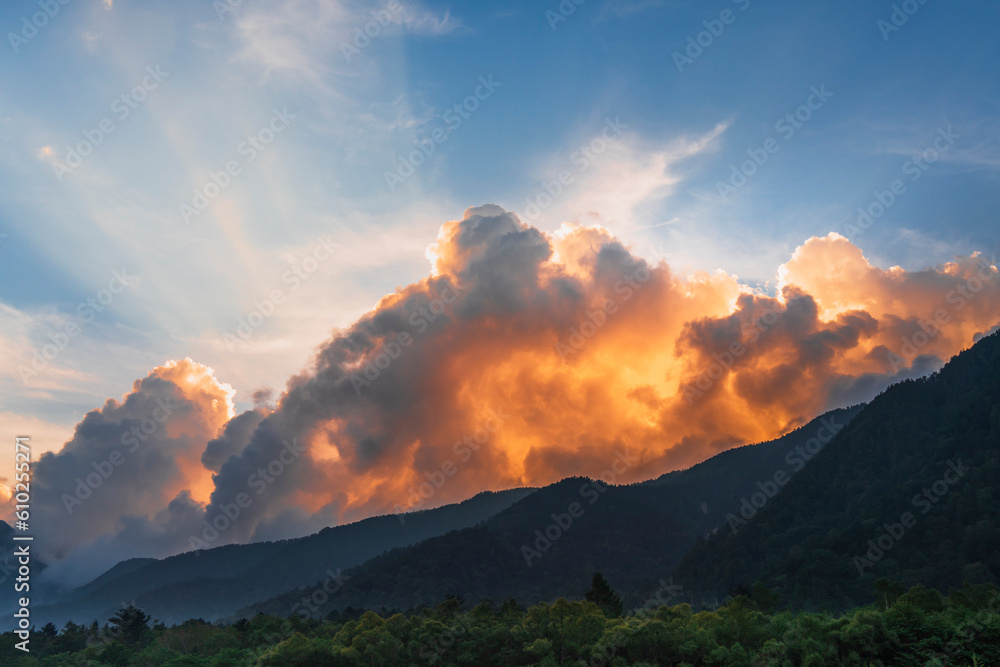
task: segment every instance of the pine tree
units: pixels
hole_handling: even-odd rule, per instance
[[[620,596],[615,593],[608,582],[599,572],[595,572],[592,579],[591,589],[585,593],[585,599],[598,605],[607,617],[621,617],[623,610],[623,602]]]
[[[119,610],[109,621],[112,637],[126,644],[135,645],[142,642],[148,629],[148,624],[151,618],[140,609],[131,604],[127,607]]]

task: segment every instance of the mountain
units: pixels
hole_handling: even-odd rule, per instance
[[[241,607],[290,589],[326,578],[342,569],[357,565],[388,550],[413,544],[448,531],[475,525],[534,492],[530,487],[499,492],[484,492],[463,502],[406,514],[374,517],[347,525],[328,528],[310,536],[290,540],[244,545],[230,545],[180,554],[166,559],[132,559],[118,564],[91,582],[71,592],[55,603],[34,608],[33,619],[40,624],[51,621],[60,626],[69,620],[88,622],[94,619],[105,620],[121,607],[133,602],[155,618],[170,623],[196,618],[216,619],[233,613]]]
[[[5,521],[0,520],[0,544],[6,545],[0,557],[0,588],[3,592],[0,596],[0,610],[7,611],[6,606],[13,610],[17,594],[14,588],[14,579],[17,575],[18,565],[18,559],[14,552],[15,543],[13,539],[15,532],[14,528]],[[47,564],[40,559],[34,556],[31,563],[32,575],[38,575],[45,571]]]
[[[459,596],[470,602],[511,597],[525,604],[580,594],[589,587],[593,573],[600,570],[625,597],[626,606],[642,606],[702,534],[713,530],[782,468],[795,475],[800,454],[812,442],[828,440],[862,410],[862,406],[833,411],[776,440],[726,451],[694,467],[641,484],[611,486],[585,478],[572,478],[544,487],[477,526],[439,536],[410,547],[396,549],[347,572],[332,593],[317,596],[324,601],[313,609],[300,603],[323,588],[320,581],[241,610],[237,616],[251,616],[259,612],[289,615],[291,610],[319,615],[346,607],[402,610],[438,603],[447,593]],[[628,452],[619,453],[617,469],[629,464]]]
[[[782,492],[734,532],[726,529],[696,544],[676,570],[677,583],[699,594],[719,595],[732,588],[759,580],[778,591],[794,609],[844,609],[870,601],[874,582],[882,576],[906,587],[919,583],[942,590],[965,583],[997,582],[1000,577],[1000,333],[994,333],[952,359],[944,368],[928,377],[896,384],[872,401]]]

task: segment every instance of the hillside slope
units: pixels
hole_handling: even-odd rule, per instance
[[[770,479],[779,467],[795,473],[786,460],[831,424],[845,424],[861,410],[860,406],[830,413],[776,440],[724,452],[690,469],[665,476],[653,482],[616,487],[583,478],[570,478],[541,489],[478,526],[433,538],[411,547],[393,551],[348,572],[349,577],[322,605],[307,611],[315,616],[346,607],[403,610],[439,602],[446,594],[458,595],[471,603],[488,598],[497,601],[512,596],[524,604],[584,593],[595,570],[601,571],[625,596],[626,606],[640,606],[652,595],[701,534],[715,529],[728,513],[738,510],[742,499],[752,496],[761,480]],[[305,614],[306,607],[295,604],[319,589],[321,581],[309,587],[293,591],[240,611],[245,616],[262,611],[287,616],[292,609]]]
[[[535,489],[515,489],[499,492],[484,492],[463,502],[404,515],[403,521],[396,514],[374,517],[347,525],[327,528],[313,535],[291,540],[247,545],[231,545],[180,554],[166,559],[121,563],[57,603],[35,608],[34,617],[42,623],[50,621],[62,626],[67,620],[84,621],[107,618],[124,604],[133,601],[155,618],[168,623],[199,617],[213,619],[228,615],[243,606],[297,586],[301,586],[329,576],[328,572],[357,565],[388,550],[416,543],[451,530],[473,526],[532,493]]]
[[[885,576],[907,587],[919,583],[943,589],[964,583],[997,582],[1000,572],[1000,335],[995,332],[951,360],[942,370],[927,378],[896,384],[879,396],[772,501],[737,532],[723,531],[696,545],[676,570],[677,583],[699,594],[720,595],[732,587],[759,580],[776,589],[795,608],[845,608],[870,601],[874,580]]]

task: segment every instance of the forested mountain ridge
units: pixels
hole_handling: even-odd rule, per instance
[[[740,531],[726,530],[697,543],[675,572],[677,583],[698,594],[717,594],[760,579],[796,608],[846,608],[869,601],[874,580],[884,576],[906,587],[919,583],[943,590],[964,583],[996,582],[1000,576],[1000,334],[994,333],[952,359],[944,368],[928,377],[895,384],[870,403],[785,489],[779,498],[761,509]]]
[[[329,576],[326,571],[333,572],[359,564],[390,549],[416,543],[435,535],[477,524],[518,500],[532,493],[535,489],[526,488],[495,492],[483,492],[463,502],[406,514],[402,521],[398,515],[385,515],[326,529],[302,538],[273,542],[226,546],[184,553],[165,559],[135,559],[118,564],[92,582],[75,590],[54,604],[36,607],[35,614],[43,622],[88,621],[115,612],[124,602],[133,601],[164,622],[178,622],[194,617],[218,618],[232,613],[238,608],[296,586],[301,586]]]
[[[484,599],[502,600],[512,596],[524,603],[554,600],[569,590],[585,590],[594,571],[601,570],[624,596],[626,606],[642,606],[656,591],[699,536],[718,527],[729,513],[738,512],[742,500],[759,491],[758,481],[778,468],[787,468],[790,477],[797,469],[789,464],[807,444],[849,422],[864,406],[832,411],[775,440],[726,451],[687,470],[675,472],[648,483],[614,487],[588,478],[570,478],[538,490],[476,527],[453,532],[380,556],[350,571],[330,594],[316,595],[324,601],[313,609],[300,603],[323,588],[322,580],[241,610],[237,615],[305,613],[320,615],[346,607],[403,610],[436,603],[445,594],[454,594],[471,603]]]

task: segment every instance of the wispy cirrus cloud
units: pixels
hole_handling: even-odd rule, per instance
[[[585,134],[562,151],[553,152],[534,171],[538,177],[537,185],[516,209],[534,222],[556,227],[564,221],[604,225],[632,242],[642,243],[645,237],[629,232],[658,227],[667,220],[676,221],[676,216],[662,217],[665,202],[690,175],[690,160],[718,150],[718,140],[726,131],[731,122],[724,121],[701,133],[684,134],[664,143],[659,143],[640,136],[622,118],[610,119],[589,136]],[[572,182],[560,182],[560,174],[567,174]],[[555,196],[549,191],[557,189]]]

